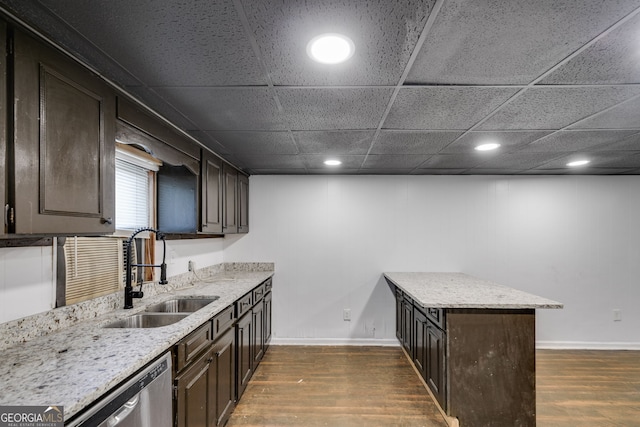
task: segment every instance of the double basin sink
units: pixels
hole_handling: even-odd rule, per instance
[[[182,298],[174,299],[155,304],[148,307],[141,313],[137,314],[106,324],[104,328],[153,328],[167,326],[177,322],[217,300],[218,296],[207,298]]]

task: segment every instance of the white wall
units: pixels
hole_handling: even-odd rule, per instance
[[[53,259],[53,247],[26,247],[22,248],[0,248],[0,323],[9,321],[50,310],[55,306],[55,296],[56,286]],[[194,260],[197,269],[223,262],[223,239],[213,239],[173,240],[167,241],[167,277],[188,272],[188,260]],[[162,243],[158,241],[156,248],[157,263],[161,263],[162,251]]]
[[[55,305],[55,283],[53,269],[53,247],[25,247],[21,248],[0,248],[0,323],[24,317],[32,314],[49,310]]]
[[[281,342],[365,342],[372,339],[381,343],[394,341],[394,297],[381,276],[382,271],[460,271],[563,302],[564,310],[538,310],[537,339],[540,346],[599,348],[640,348],[640,177],[634,176],[600,177],[572,176],[498,177],[456,176],[251,176],[249,235],[225,238],[224,261],[271,261],[277,263],[274,281],[274,339]],[[341,320],[344,307],[352,310],[352,322]],[[613,309],[622,309],[622,322],[613,322]]]

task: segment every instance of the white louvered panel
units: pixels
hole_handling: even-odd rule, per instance
[[[72,304],[116,292],[122,287],[122,239],[103,237],[74,237],[67,239],[64,246],[66,267],[66,305]]]

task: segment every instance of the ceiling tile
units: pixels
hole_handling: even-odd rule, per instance
[[[191,130],[186,132],[189,134],[214,152],[221,156],[231,155],[230,151],[223,146],[214,138],[207,133],[202,131]]]
[[[436,154],[444,147],[449,144],[462,134],[462,132],[439,132],[417,131],[392,131],[382,130],[371,150],[370,154]]]
[[[638,6],[637,1],[627,0],[606,2],[565,0],[488,0],[484,1],[448,0],[442,7],[408,76],[407,82],[428,84],[439,83],[468,84],[527,84]]]
[[[429,160],[420,166],[421,169],[464,169],[464,170],[479,166],[486,162],[490,157],[495,156],[496,153],[482,153],[472,154],[462,153],[460,154],[440,154],[432,156]]]
[[[541,166],[537,169],[556,169],[569,168],[565,165],[572,161],[584,159],[588,159],[592,161],[589,165],[579,168],[574,169],[580,171],[584,170],[584,173],[589,173],[592,168],[626,168],[624,169],[640,168],[640,151],[635,152],[599,152],[596,156],[591,153],[576,153],[560,157]]]
[[[209,2],[162,0],[124,0],[92,1],[90,7],[82,7],[86,0],[42,0],[41,3],[60,16],[93,44],[120,65],[150,86],[252,85],[258,85],[266,83],[259,63],[246,36],[232,0]]]
[[[473,168],[465,171],[465,175],[505,175],[503,174],[513,175],[520,174],[525,172],[525,170],[515,169],[491,168]]]
[[[429,130],[448,129],[457,129],[466,130],[475,124],[517,92],[516,88],[458,87],[403,87],[399,92],[385,121],[383,127],[387,129],[425,129]]]
[[[480,166],[481,168],[486,169],[524,170],[534,168],[535,168],[544,164],[562,155],[557,153],[527,153],[518,152],[514,153],[507,153],[495,156],[489,159]]]
[[[617,142],[597,147],[594,147],[589,150],[594,152],[601,151],[640,151],[640,133],[635,133],[637,134],[632,135]]]
[[[623,101],[640,93],[640,87],[630,86],[605,86],[601,87],[532,87],[502,108],[479,127],[484,130],[505,129],[561,129],[579,120],[596,113]]]
[[[292,133],[301,153],[334,155],[345,154],[367,154],[375,133],[373,130],[347,130],[345,131],[296,131]]]
[[[465,134],[460,138],[442,150],[442,154],[449,153],[477,153],[475,147],[479,145],[494,142],[500,144],[499,152],[505,152],[532,142],[549,134],[552,131],[506,131],[502,132],[498,131],[473,131]]]
[[[177,126],[184,130],[193,129],[195,125],[184,113],[167,102],[152,89],[145,87],[129,87],[127,88],[128,93],[139,100],[144,104],[149,106],[153,106],[153,110],[158,113]]]
[[[302,156],[296,155],[256,155],[249,153],[238,156],[239,162],[241,167],[245,167],[253,170],[256,169],[301,169],[306,170]]]
[[[596,146],[611,144],[622,140],[631,135],[635,134],[637,131],[622,130],[624,131],[605,130],[607,131],[560,131],[532,143],[522,149],[521,152],[539,152],[543,153],[558,152],[566,152],[586,150]]]
[[[464,173],[467,169],[463,169],[445,168],[441,169],[431,168],[427,168],[423,169],[419,168],[411,172],[412,175],[458,175]]]
[[[243,0],[242,5],[274,85],[396,85],[400,78],[429,15],[434,0],[377,1],[361,0],[356,3],[342,0],[289,1],[275,0],[265,0],[259,1]],[[324,33],[341,33],[351,38],[355,45],[355,53],[347,62],[333,66],[316,63],[307,56],[306,45],[313,37]]]
[[[166,101],[189,117],[197,126],[201,130],[286,130],[287,128],[278,109],[271,90],[267,88],[256,87],[252,88],[214,88],[210,87],[170,88],[154,88]]]
[[[404,168],[365,168],[359,170],[358,173],[360,175],[406,175],[410,173],[410,169]]]
[[[626,101],[595,115],[580,121],[570,127],[572,129],[635,129],[640,130],[640,96],[636,98]]]
[[[306,154],[301,156],[308,170],[317,169],[324,169],[332,171],[336,171],[352,169],[359,169],[365,159],[365,155],[343,155],[338,157],[337,160],[343,161],[341,165],[332,167],[327,166],[322,163],[330,157],[326,155],[315,154]]]
[[[249,131],[245,132],[235,131],[226,131],[222,132],[207,132],[211,137],[219,142],[229,152],[241,157],[249,153],[250,155],[265,154],[298,154],[298,150],[289,132],[285,131]]]
[[[360,173],[360,169],[330,169],[325,167],[320,169],[308,169],[308,174],[321,175],[352,175]]]
[[[309,173],[304,168],[294,169],[281,169],[275,168],[277,169],[251,169],[252,174],[259,175],[305,175]]]
[[[607,84],[640,83],[640,56],[638,52],[638,46],[640,30],[640,13],[594,42],[586,49],[556,70],[539,83],[544,84]]]
[[[291,130],[333,130],[356,129],[376,129],[385,110],[392,92],[392,88],[277,88],[277,94],[283,108],[283,114]]]
[[[426,155],[368,155],[362,167],[364,169],[376,169],[380,170],[391,169],[404,169],[406,173],[419,166],[431,156]]]

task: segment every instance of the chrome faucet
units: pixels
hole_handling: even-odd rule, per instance
[[[133,291],[132,282],[132,267],[159,267],[161,270],[159,284],[165,286],[168,282],[166,278],[166,265],[165,261],[166,253],[166,248],[165,235],[161,232],[155,229],[148,227],[136,229],[126,242],[127,254],[125,262],[126,264],[126,276],[124,294],[124,308],[129,309],[133,308],[133,298],[143,298],[142,285],[142,281],[140,284],[140,290],[136,291]],[[136,235],[145,231],[149,231],[155,233],[157,237],[163,242],[163,256],[162,263],[158,265],[150,264],[131,264],[131,258],[132,242]]]

